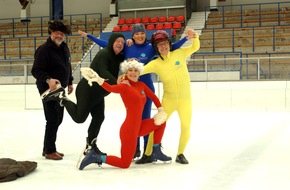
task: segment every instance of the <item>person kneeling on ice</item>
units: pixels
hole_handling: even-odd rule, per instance
[[[99,154],[92,149],[87,150],[88,154],[83,159],[79,161],[78,166],[79,170],[83,170],[87,166],[93,163],[100,165],[104,163],[121,168],[129,168],[135,153],[138,137],[146,135],[153,131],[154,131],[153,157],[154,161],[160,160],[165,162],[169,161],[171,162],[172,158],[165,155],[161,152],[161,142],[166,125],[166,119],[167,115],[164,111],[158,98],[153,91],[148,88],[145,83],[138,81],[140,74],[143,70],[143,63],[141,63],[135,59],[130,59],[127,61],[122,62],[120,66],[121,70],[124,74],[123,80],[120,84],[114,85],[109,84],[95,72],[89,68],[81,68],[82,76],[87,79],[90,86],[95,85],[99,85],[109,92],[119,93],[126,108],[126,117],[120,129],[121,149],[121,157],[110,155],[103,155]],[[142,120],[142,114],[144,105],[146,101],[146,97],[149,97],[154,103],[158,110],[158,113],[153,116],[155,117]],[[97,82],[98,84],[93,83],[91,82]]]

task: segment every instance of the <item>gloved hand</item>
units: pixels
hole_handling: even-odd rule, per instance
[[[105,80],[106,79],[101,78],[95,71],[90,68],[86,67],[82,67],[81,70],[82,75],[87,81],[88,79],[88,83],[91,87],[92,86],[92,82],[96,82],[100,85],[102,85]]]
[[[163,124],[166,120],[167,116],[167,114],[168,113],[164,112],[164,108],[163,107],[159,107],[158,109],[158,113],[157,113],[153,116],[154,122],[155,125],[159,125]]]

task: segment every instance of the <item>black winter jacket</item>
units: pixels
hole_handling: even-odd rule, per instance
[[[58,79],[61,83],[62,87],[66,88],[67,86],[72,84],[73,79],[72,74],[71,61],[70,52],[68,46],[64,41],[58,48],[56,45],[49,37],[45,43],[39,46],[35,52],[34,59],[34,63],[31,71],[32,75],[36,78],[36,84],[40,94],[41,94],[50,87],[48,85],[46,82],[47,79],[53,78]]]

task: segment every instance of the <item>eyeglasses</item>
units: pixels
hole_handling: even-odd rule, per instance
[[[124,44],[126,42],[122,40],[117,40],[114,42],[118,44],[119,43]]]

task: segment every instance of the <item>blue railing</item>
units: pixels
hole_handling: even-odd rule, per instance
[[[47,16],[42,16],[40,17],[29,17],[24,20],[29,20],[29,22],[25,21],[26,22],[23,22],[23,18],[6,18],[0,19],[0,34],[0,38],[23,37],[27,37],[36,36],[32,34],[36,31],[35,30],[32,26],[36,26],[40,30],[37,30],[37,36],[47,36],[48,31],[47,28],[47,24],[51,17]],[[87,28],[90,24],[95,23],[99,27],[101,32],[103,27],[102,24],[103,19],[102,17],[102,13],[90,13],[88,14],[81,14],[63,15],[63,20],[65,23],[70,25],[72,29],[77,29],[80,25],[84,26],[85,27],[81,29],[87,32]],[[3,31],[5,33],[5,30],[12,30],[10,31],[8,35],[3,35]],[[25,33],[18,34],[17,31],[18,28],[22,28],[21,31]],[[1,27],[2,28],[6,29],[1,31]]]
[[[268,46],[267,50],[268,52],[273,51],[274,53],[277,49],[277,47],[285,47],[289,46],[290,42],[290,36],[288,32],[284,32],[287,30],[290,30],[290,26],[272,26],[262,27],[265,32],[264,34],[259,34],[261,27],[243,27],[243,29],[237,28],[227,28],[228,36],[225,30],[212,28],[212,29],[206,28],[208,29],[203,29],[203,34],[200,39],[204,41],[209,40],[211,41],[211,46],[203,46],[211,49],[212,52],[220,52],[216,49],[220,46],[225,46],[230,45],[232,52],[236,52],[236,47],[246,47],[248,46],[251,50],[251,52],[256,52],[257,48],[261,46],[265,47]],[[246,35],[238,33],[248,31]],[[284,38],[283,42],[276,39],[282,39],[280,38]],[[206,33],[210,33],[210,36],[206,36]],[[246,42],[241,39],[248,41],[248,44],[244,43]],[[259,42],[258,38],[259,39],[264,41]]]
[[[266,11],[270,14],[277,16],[277,24],[274,24],[279,26],[281,25],[285,25],[282,21],[288,20],[280,15],[289,14],[290,12],[288,9],[290,6],[290,1],[287,2],[276,2],[266,3],[244,4],[226,5],[220,6],[216,6],[212,7],[212,6],[205,7],[205,12],[213,8],[217,9],[217,11],[213,11],[213,13],[216,12],[215,16],[221,18],[221,26],[216,28],[225,28],[226,26],[226,22],[227,22],[232,19],[233,21],[233,18],[228,18],[227,19],[226,14],[231,13],[235,13],[235,16],[237,25],[232,27],[242,27],[247,26],[247,22],[245,22],[245,17],[250,16],[258,16],[257,25],[258,26],[263,26],[263,22],[264,20],[262,16]],[[205,14],[205,18],[207,21],[206,15],[208,14]],[[207,24],[204,28],[208,28]]]
[[[9,51],[14,53],[13,59],[17,59],[28,58],[23,54],[30,52],[34,52],[41,43],[37,43],[40,41],[46,40],[48,33],[47,24],[49,20],[49,16],[44,16],[40,17],[31,17],[27,18],[25,22],[21,22],[21,18],[12,18],[0,19],[0,59],[11,59],[11,56],[7,55]],[[66,42],[68,43],[70,39],[70,36],[81,36],[77,32],[78,29],[91,33],[94,31],[95,35],[99,35],[103,29],[103,24],[102,26],[103,19],[101,13],[92,13],[90,14],[85,14],[63,15],[63,21],[67,24],[69,24],[72,30],[72,35],[66,37]],[[84,55],[87,49],[86,44],[84,38],[79,46],[78,44],[78,49]],[[28,45],[24,45],[24,41],[30,39],[34,42]],[[8,49],[12,47],[7,43],[13,39],[13,50]],[[75,49],[72,49],[72,54],[73,54]],[[15,55],[15,51],[19,53]],[[26,21],[29,20],[29,22]]]
[[[222,52],[223,46],[228,47],[226,51],[234,52],[239,51],[244,47],[247,47],[247,53],[254,52],[261,52],[264,50],[258,50],[258,46],[267,47],[265,51],[266,52],[286,51],[285,49],[290,43],[290,37],[287,32],[281,30],[290,30],[289,22],[290,24],[290,1],[286,2],[259,3],[253,4],[242,4],[232,5],[214,6],[217,10],[210,13],[215,16],[212,16],[207,17],[206,11],[212,8],[211,6],[205,8],[205,20],[207,20],[203,29],[202,30],[201,41],[209,41],[205,45],[201,44],[201,49],[206,48],[206,51],[217,52]],[[261,29],[268,31],[263,34],[258,34]],[[248,31],[246,36],[240,33]],[[285,39],[284,41],[278,40],[282,38]],[[209,32],[211,36],[205,34]],[[269,15],[264,17],[263,15]],[[218,33],[222,31],[222,34]],[[262,42],[258,42],[259,39]],[[285,50],[281,50],[282,47]]]

